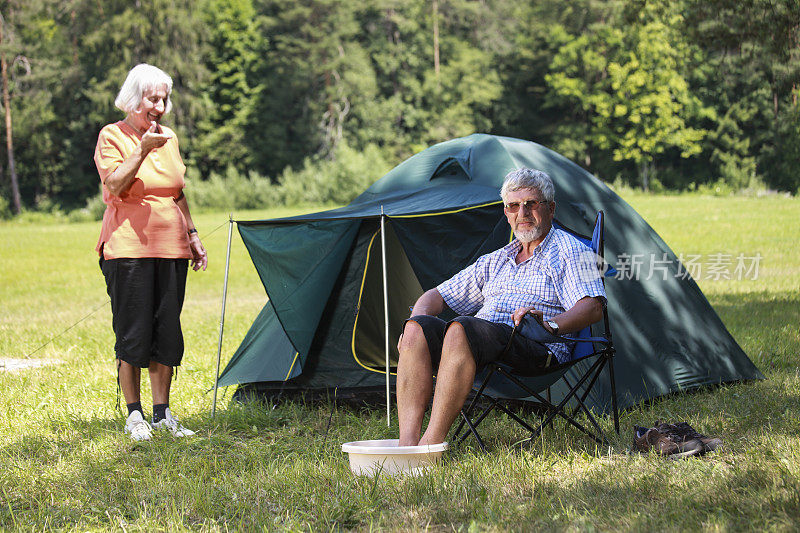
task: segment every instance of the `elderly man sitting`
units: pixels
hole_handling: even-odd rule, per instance
[[[511,349],[506,351],[514,325],[526,314],[532,314],[551,333],[561,335],[579,331],[602,318],[605,294],[601,279],[587,279],[582,263],[589,249],[569,233],[552,227],[555,210],[554,187],[551,178],[543,172],[524,168],[507,174],[500,192],[504,205],[504,212],[515,236],[511,243],[482,257],[450,279],[423,294],[416,302],[398,343],[400,355],[397,378],[397,393],[401,446],[442,443],[471,390],[477,370],[494,361],[500,361],[520,370],[543,367],[550,355],[564,362],[569,356],[569,347],[563,344],[545,345],[515,334]],[[420,437],[424,414],[433,393],[433,401],[430,421],[424,434]],[[437,318],[446,306],[460,315],[449,323]],[[434,393],[433,374],[437,375]]]

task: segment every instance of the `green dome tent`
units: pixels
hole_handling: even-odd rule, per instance
[[[546,171],[556,184],[556,223],[584,235],[591,234],[595,212],[602,209],[606,215],[605,261],[618,269],[618,276],[606,278],[611,326],[617,351],[614,367],[620,408],[628,407],[646,399],[711,384],[764,378],[726,329],[694,281],[684,273],[678,259],[652,228],[624,201],[598,179],[555,152],[531,142],[480,133],[434,145],[402,162],[344,208],[284,219],[236,222],[268,296],[268,301],[219,378],[219,386],[236,385],[263,391],[381,390],[385,381],[385,324],[381,241],[385,241],[391,367],[397,363],[396,341],[409,308],[419,295],[485,254],[509,242],[510,232],[498,193],[504,176],[513,169],[528,167]],[[659,261],[657,276],[636,276],[621,263],[632,257]],[[599,380],[587,404],[601,411],[608,411],[611,395],[606,380]]]

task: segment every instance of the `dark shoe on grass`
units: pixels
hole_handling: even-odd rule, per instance
[[[685,422],[681,422],[674,425],[678,434],[687,439],[696,439],[701,441],[704,447],[704,451],[713,451],[722,448],[722,438],[709,437],[699,433],[691,426]]]
[[[655,429],[657,429],[663,433],[669,435],[669,438],[678,444],[687,443],[699,444],[701,449],[699,453],[702,454],[715,449],[723,444],[721,439],[714,438],[710,438],[700,434],[688,424],[684,422],[676,424],[664,423],[656,421]]]
[[[660,431],[658,428],[647,428],[634,426],[634,449],[643,453],[648,453],[652,450],[660,455],[672,458],[679,458],[692,456],[703,452],[703,447],[701,441],[691,440],[683,442],[678,442],[672,438],[668,433]]]

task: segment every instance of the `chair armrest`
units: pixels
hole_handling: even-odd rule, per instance
[[[592,337],[576,338],[554,335],[547,331],[539,322],[529,315],[525,315],[521,320],[519,325],[515,327],[514,332],[519,334],[526,338],[542,343],[560,343],[562,344],[572,342],[595,342],[610,345],[611,341],[604,337]]]
[[[583,338],[564,338],[568,342],[585,342],[600,343],[608,345],[612,344],[610,340],[604,337],[585,337]]]

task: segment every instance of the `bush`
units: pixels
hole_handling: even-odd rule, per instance
[[[0,196],[0,219],[6,220],[11,218],[13,215],[10,205],[8,201],[5,197]]]
[[[228,168],[224,176],[214,173],[205,181],[199,180],[199,174],[192,170],[188,170],[186,194],[193,209],[216,210],[257,209],[281,205],[290,206],[305,204],[346,204],[389,170],[390,166],[376,146],[370,144],[364,151],[357,151],[343,144],[337,148],[333,159],[307,158],[300,169],[296,170],[287,167],[279,177],[276,185],[267,178],[251,172],[247,177],[241,174],[232,167]]]
[[[389,171],[391,167],[377,147],[371,144],[361,151],[354,150],[343,143],[337,149],[332,159],[306,159],[302,168],[296,171],[288,168],[283,172],[279,179],[281,198],[284,205],[293,205],[309,203],[316,204],[346,204],[357,196],[384,174]]]
[[[89,222],[101,220],[105,211],[106,205],[103,200],[101,192],[87,199],[85,207],[71,211],[67,216],[67,219],[71,222]]]
[[[697,185],[695,190],[701,194],[717,196],[728,196],[733,195],[737,190],[722,178],[719,178],[716,182],[712,183]]]
[[[50,196],[45,194],[35,196],[35,211],[42,213],[49,213],[58,219],[64,217],[64,212],[60,205]]]
[[[188,172],[186,193],[191,209],[210,210],[258,209],[271,206],[280,203],[276,186],[271,183],[269,179],[252,172],[246,176],[241,174],[232,167],[228,167],[224,176],[214,173],[206,180],[202,182],[194,172]]]

